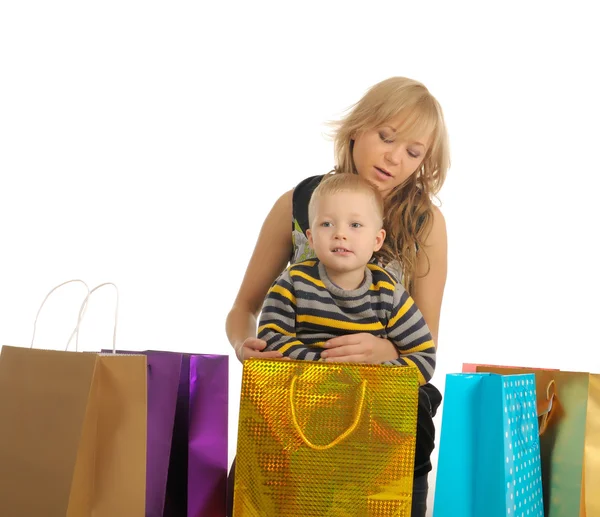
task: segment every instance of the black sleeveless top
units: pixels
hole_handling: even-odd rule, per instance
[[[435,445],[435,430],[433,419],[442,399],[441,392],[431,384],[427,384],[419,388],[419,397],[415,462],[415,477],[426,475],[432,468],[430,457]],[[324,175],[310,177],[299,183],[293,191],[293,211],[292,230],[293,250],[290,259],[291,264],[297,263],[315,257],[314,251],[309,247],[306,231],[309,227],[308,210],[308,205],[313,192],[323,179]],[[385,265],[386,270],[402,282],[401,270],[396,263]]]

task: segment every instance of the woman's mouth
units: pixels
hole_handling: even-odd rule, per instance
[[[376,171],[380,174],[379,175],[385,178],[391,178],[393,177],[391,173],[390,174],[387,170],[377,167],[375,167]]]

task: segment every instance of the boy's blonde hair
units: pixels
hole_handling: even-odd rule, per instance
[[[404,119],[401,127],[397,128],[397,136],[406,142],[431,133],[430,143],[420,168],[403,183],[395,188],[385,199],[385,228],[387,235],[384,245],[376,255],[385,263],[396,260],[401,264],[405,288],[411,293],[417,267],[417,253],[424,252],[424,243],[431,229],[433,218],[433,208],[432,197],[438,193],[444,183],[450,163],[448,135],[441,107],[438,102],[422,83],[403,77],[392,77],[371,87],[359,102],[354,105],[343,119],[333,124],[336,162],[335,173],[357,173],[353,158],[354,138],[362,132],[376,128],[397,117]]]
[[[315,212],[316,203],[322,198],[328,195],[344,192],[362,193],[368,195],[372,200],[377,215],[380,219],[383,227],[384,213],[384,201],[380,191],[376,186],[367,180],[357,175],[351,174],[331,174],[325,176],[312,194],[308,205],[309,225],[311,225]]]

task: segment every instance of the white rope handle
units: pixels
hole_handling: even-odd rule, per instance
[[[105,286],[114,286],[116,294],[115,313],[113,333],[113,354],[116,354],[116,337],[118,320],[119,294],[118,287],[113,282],[105,282],[95,287],[89,292],[81,306],[78,319],[77,326],[74,333],[76,339],[75,344],[75,351],[78,352],[80,325],[88,305],[89,298],[92,293]],[[67,344],[66,351],[69,348],[73,335],[72,335]]]
[[[90,292],[89,286],[82,280],[78,279],[73,279],[62,283],[54,287],[46,296],[42,302],[39,308],[34,321],[32,338],[31,341],[30,348],[33,348],[35,338],[38,319],[41,312],[47,300],[52,294],[55,291],[61,287],[70,283],[81,283],[87,289],[87,294],[84,302],[85,304],[89,296]],[[73,331],[68,341],[67,346],[78,331],[79,327],[79,323],[81,319],[82,315],[80,309],[80,313],[78,317],[77,325]]]

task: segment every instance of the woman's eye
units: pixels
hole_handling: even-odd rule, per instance
[[[393,137],[390,135],[384,132],[379,132],[379,136],[382,141],[386,143],[393,143],[394,141]]]
[[[408,153],[412,158],[419,158],[420,156],[421,155],[417,152],[409,150]]]

